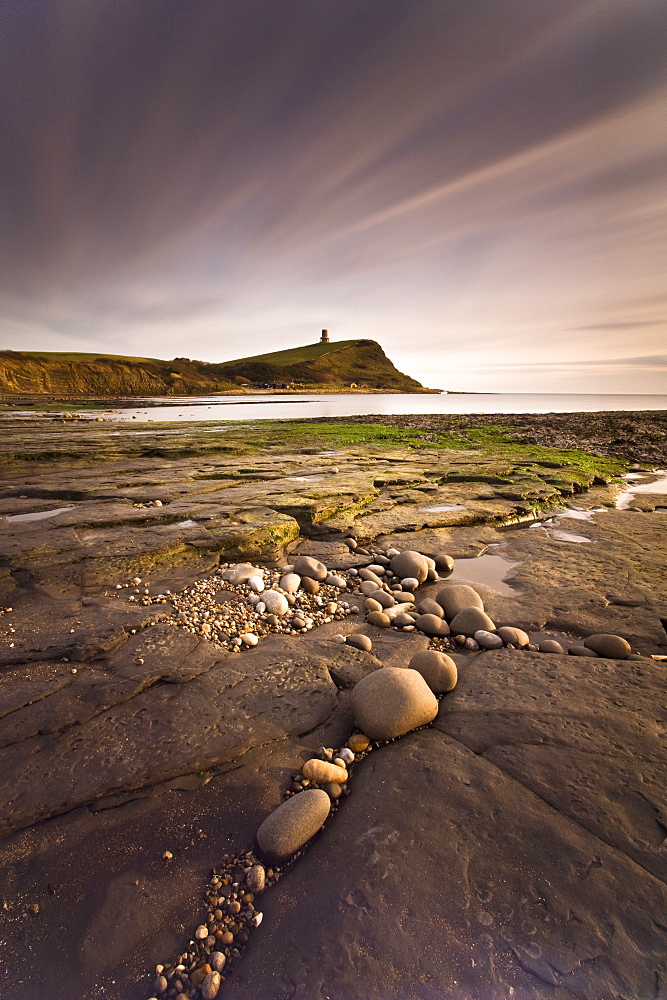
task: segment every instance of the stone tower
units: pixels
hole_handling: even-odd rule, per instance
[[[330,343],[329,338],[328,330],[324,329],[321,332],[321,336],[320,343],[326,344]]]

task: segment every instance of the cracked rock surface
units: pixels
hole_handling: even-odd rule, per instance
[[[0,994],[18,1000],[146,1000],[147,970],[179,952],[201,919],[200,893],[211,869],[227,851],[245,851],[303,763],[319,746],[341,747],[354,729],[350,691],[360,679],[383,666],[401,667],[430,643],[425,635],[374,627],[355,614],[295,636],[272,634],[236,655],[168,621],[170,604],[143,606],[114,584],[139,572],[151,593],[180,590],[230,558],[280,564],[298,554],[313,555],[333,570],[368,565],[373,558],[346,545],[345,530],[354,527],[359,545],[451,554],[457,561],[454,578],[478,588],[492,621],[571,644],[599,631],[623,634],[643,655],[667,653],[664,559],[667,518],[664,496],[644,494],[633,510],[615,510],[612,489],[592,485],[596,473],[528,451],[451,450],[397,445],[346,445],[331,456],[276,446],[267,432],[266,454],[230,455],[220,450],[230,431],[207,435],[206,456],[186,457],[165,429],[154,428],[124,463],[113,464],[124,445],[106,426],[54,428],[45,422],[34,438],[16,430],[14,447],[35,459],[10,469],[0,496],[0,603],[13,607],[0,618],[0,892],[3,953]],[[460,681],[444,698],[433,725],[374,750],[353,769],[349,796],[284,878],[261,897],[264,920],[219,996],[250,1000],[602,1000],[659,1000],[667,991],[664,661],[620,661],[504,650],[455,655]],[[596,514],[525,528],[498,524],[576,492],[576,504]],[[490,552],[509,560],[503,592],[466,575]],[[82,458],[73,471],[62,466],[63,433],[78,435]],[[371,654],[331,640],[335,633],[363,632],[373,640]],[[552,434],[570,447],[581,428],[562,417]],[[49,512],[64,505],[69,509],[40,520],[12,521],[14,515]],[[584,534],[587,544],[560,540],[553,528]],[[422,585],[417,600],[435,596],[442,582]]]

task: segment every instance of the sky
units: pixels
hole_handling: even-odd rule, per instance
[[[326,326],[332,340],[375,338],[398,367],[431,387],[473,391],[666,392],[667,379],[667,0],[0,0],[0,349],[78,351],[218,361],[315,342]]]

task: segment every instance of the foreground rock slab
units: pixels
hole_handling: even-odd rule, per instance
[[[135,788],[223,763],[253,746],[307,731],[325,720],[335,709],[337,692],[327,667],[335,657],[342,665],[353,658],[343,645],[326,657],[306,643],[275,636],[241,656],[223,655],[204,640],[174,634],[178,671],[169,683],[157,683],[168,669],[163,660],[161,671],[153,672],[148,658],[138,679],[135,663],[119,653],[101,669],[98,663],[91,678],[84,669],[65,690],[56,690],[25,713],[24,726],[0,752],[0,834],[4,835],[119,790]],[[54,703],[46,734],[42,721]],[[141,636],[144,642],[150,638],[150,628]],[[166,626],[155,626],[161,634]]]
[[[618,850],[607,845],[491,763],[443,733],[427,729],[374,752],[355,777],[355,791],[298,866],[299,892],[286,879],[263,902],[266,921],[227,989],[227,996],[243,1000],[327,997],[334,1000],[502,1000],[511,995],[522,1000],[595,1000],[611,996],[654,997],[667,942],[663,916],[667,900],[667,887]],[[308,948],[294,947],[295,934],[308,939]]]

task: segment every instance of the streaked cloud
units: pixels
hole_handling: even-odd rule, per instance
[[[664,281],[667,221],[666,10],[663,1],[571,0],[540,4],[522,0],[485,0],[483,6],[461,0],[385,0],[379,5],[357,0],[246,0],[242,3],[196,0],[181,4],[103,0],[7,0],[0,14],[0,323],[4,346],[103,351],[171,357],[184,354],[212,360],[275,349],[314,339],[323,325],[337,338],[374,337],[403,369],[425,381],[468,389],[495,386],[501,372],[508,389],[520,389],[529,371],[537,389],[571,384],[595,392],[624,383],[629,391],[658,391],[664,368],[638,359],[660,358],[667,330],[667,292]]]

